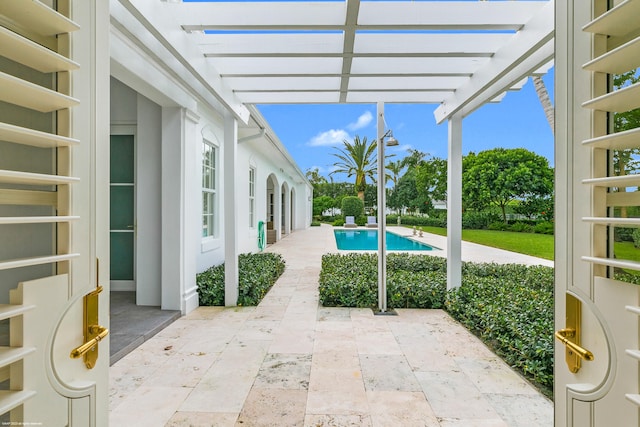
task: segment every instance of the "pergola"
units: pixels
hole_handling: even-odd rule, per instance
[[[448,183],[448,287],[459,286],[461,279],[461,222],[462,118],[486,103],[499,101],[508,91],[520,88],[529,76],[545,74],[552,65],[554,50],[554,0],[526,1],[359,1],[269,1],[207,2],[128,0],[111,0],[112,25],[118,27],[120,21],[130,32],[141,26],[155,35],[156,40],[139,40],[152,55],[170,51],[169,72],[181,73],[198,91],[203,100],[226,108],[232,120],[249,123],[250,104],[376,103],[381,111],[385,103],[421,103],[440,104],[435,111],[436,123],[449,122]],[[249,134],[263,131],[254,121],[245,132]]]

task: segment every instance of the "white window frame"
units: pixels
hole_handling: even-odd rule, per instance
[[[207,240],[218,237],[218,215],[219,211],[218,206],[218,193],[217,188],[219,181],[218,173],[219,169],[218,165],[219,153],[218,146],[207,140],[203,140],[202,151],[202,160],[201,158],[202,170],[201,190],[202,196],[202,228],[203,232],[202,239]],[[211,166],[206,164],[207,158],[207,147],[212,151],[213,157]],[[212,200],[208,203],[209,211],[205,213],[204,199],[205,195],[210,196]],[[210,183],[205,183],[205,172],[207,168],[211,171],[211,175],[212,179]],[[211,220],[211,223],[208,227],[205,220],[209,216]]]
[[[256,182],[256,169],[254,166],[250,166],[249,171],[249,225],[250,229],[256,229],[256,202],[255,198]]]

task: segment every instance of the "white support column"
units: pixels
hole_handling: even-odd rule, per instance
[[[183,161],[184,147],[183,134],[183,116],[181,108],[173,107],[164,107],[162,111],[162,143],[161,166],[162,170],[161,197],[161,208],[162,212],[161,227],[162,231],[161,272],[161,308],[169,310],[180,310],[180,284],[182,280],[184,244],[183,233],[184,229],[183,212],[183,182],[184,178]]]
[[[200,207],[202,203],[202,197],[200,175],[193,171],[199,171],[202,167],[198,160],[198,154],[201,149],[202,140],[201,134],[198,130],[198,125],[200,118],[196,113],[188,109],[183,109],[183,130],[184,146],[183,161],[184,168],[183,191],[183,239],[184,243],[182,279],[180,286],[180,309],[183,316],[198,307],[199,303],[196,281],[197,267],[197,258],[201,242],[201,215]]]
[[[199,120],[198,115],[186,109],[177,107],[164,107],[162,111],[162,142],[161,165],[162,174],[161,193],[161,286],[161,308],[168,310],[180,310],[181,314],[186,314],[198,306],[197,288],[195,283],[196,269],[196,257],[194,242],[198,241],[197,212],[195,208],[200,199],[197,175],[193,173],[196,167],[197,131],[196,126]]]
[[[462,117],[459,115],[454,115],[449,119],[448,126],[448,167],[447,172],[448,176],[447,189],[447,290],[461,286],[461,253],[462,209]]]
[[[233,115],[227,111],[224,118],[224,129],[223,158],[224,162],[223,198],[224,228],[225,284],[225,306],[236,306],[239,292],[238,247],[238,240],[237,201],[236,203],[237,185],[236,177],[237,171],[237,149],[238,129],[237,122]]]
[[[384,102],[377,102],[377,156],[378,166],[377,170],[378,180],[377,188],[378,192],[378,268],[378,307],[381,312],[387,312],[386,283],[386,217],[385,212],[386,208],[385,191],[385,177],[384,138]]]

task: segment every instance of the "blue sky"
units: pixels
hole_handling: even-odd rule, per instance
[[[326,178],[336,160],[333,155],[344,139],[349,139],[356,135],[374,140],[376,136],[376,104],[340,104],[336,105],[258,105],[259,109],[279,138],[288,150],[303,172],[316,166]],[[477,152],[497,147],[512,148],[522,147],[546,157],[552,166],[554,153],[553,136],[530,79],[521,90],[508,93],[500,103],[485,105],[463,120],[463,154],[473,151]],[[386,153],[396,153],[396,159],[404,158],[407,149],[413,148],[440,158],[447,158],[447,124],[436,125],[433,113],[438,105],[406,104],[385,104],[385,115],[386,123],[400,143],[399,147],[390,147]],[[543,78],[553,102],[553,69]],[[346,176],[334,175],[335,182],[346,181]]]

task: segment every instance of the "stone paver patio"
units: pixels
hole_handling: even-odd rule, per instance
[[[201,307],[170,325],[110,368],[110,425],[161,426],[438,426],[446,427],[553,426],[553,405],[489,350],[475,337],[441,310],[398,310],[398,316],[374,316],[369,309],[327,308],[319,306],[317,289],[321,255],[336,249],[330,226],[294,232],[267,250],[284,254],[287,269],[258,307]],[[518,262],[518,254],[513,254],[511,262]]]

